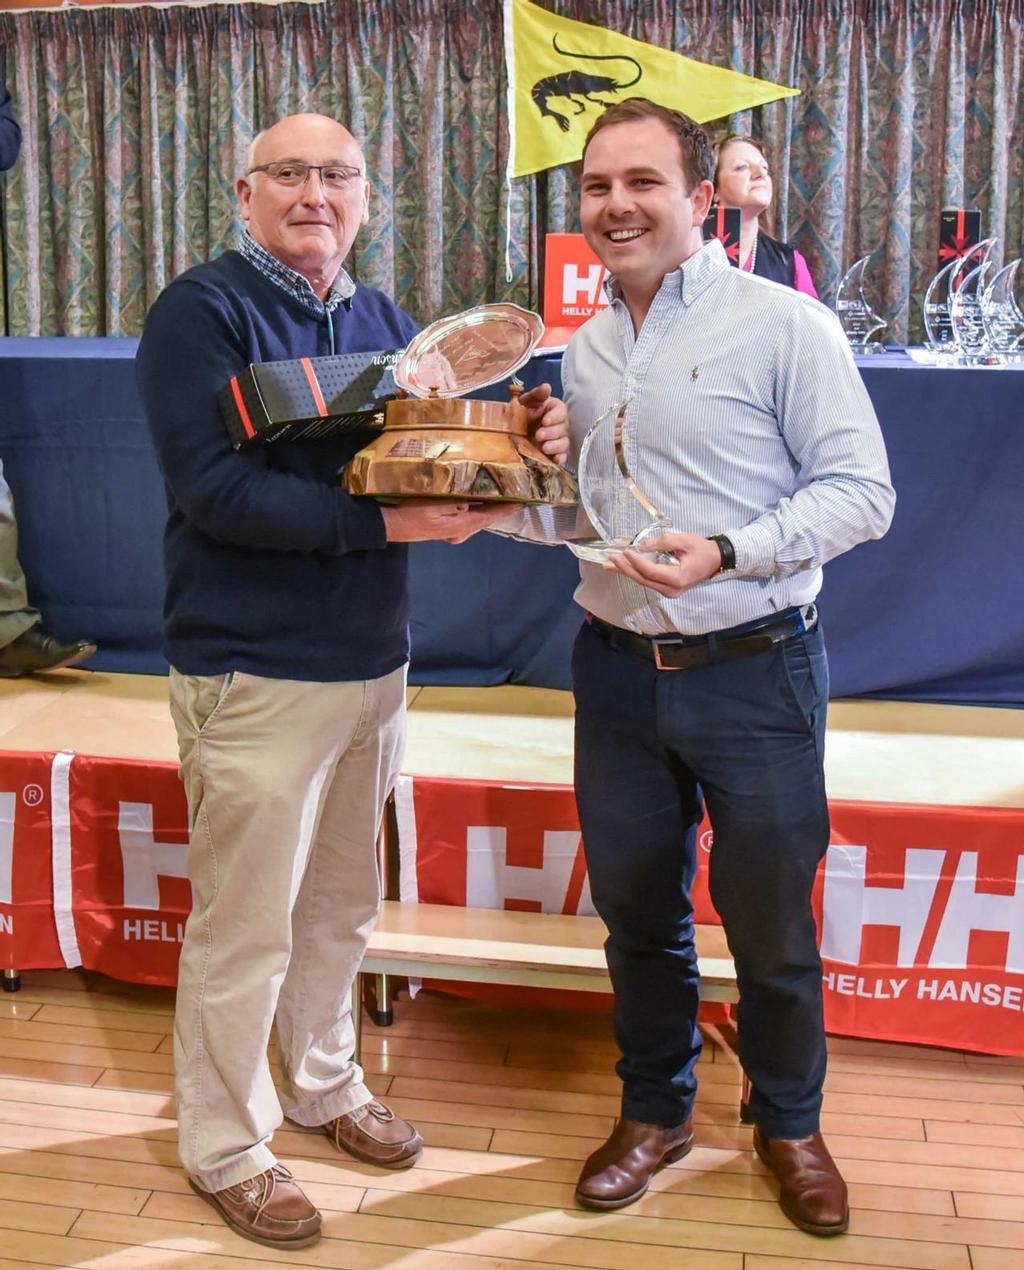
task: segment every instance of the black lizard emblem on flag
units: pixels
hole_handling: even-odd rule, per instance
[[[572,70],[543,78],[535,83],[531,91],[531,96],[541,115],[553,118],[563,132],[568,132],[571,123],[568,117],[550,108],[549,100],[556,97],[566,98],[572,105],[577,116],[585,111],[587,102],[604,106],[614,104],[593,95],[599,93],[616,93],[635,84],[642,78],[643,70],[639,62],[626,55],[587,55],[561,49],[557,44],[557,34],[552,37],[553,48],[560,56],[588,60],[622,60],[631,62],[636,72],[633,79],[620,82],[612,78]]]

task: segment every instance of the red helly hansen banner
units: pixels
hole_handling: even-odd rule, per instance
[[[400,776],[395,791],[401,860],[400,895],[406,901],[594,916],[573,789],[567,785],[526,786]],[[447,982],[433,985],[441,990],[554,1010],[607,1011],[611,999],[589,993],[487,986],[455,987]],[[694,897],[698,922],[720,922],[706,895],[706,873],[700,872]],[[706,1002],[700,1015],[705,1022],[721,1022],[727,1018],[727,1006]],[[707,850],[711,835],[706,824],[701,831],[702,850]]]
[[[833,840],[816,882],[814,904],[822,936],[826,1024],[834,1032],[1006,1054],[1024,1054],[1024,811],[838,802],[830,804]],[[571,787],[496,786],[483,782],[401,777],[397,792],[402,864],[402,899],[563,912],[593,912]],[[706,822],[699,833],[699,871],[694,896],[698,922],[718,921],[707,894],[707,861],[714,844]]]
[[[544,323],[549,328],[577,328],[608,304],[603,288],[608,273],[581,233],[550,233],[545,236],[544,295]]]
[[[833,1030],[855,1035],[942,1045],[1003,1055],[1024,1055],[1024,810],[921,806],[845,802],[832,805],[832,843],[821,881],[821,924],[827,1025]]]
[[[401,776],[396,789],[401,856],[401,898],[441,904],[596,916],[591,897],[572,785],[499,785],[488,782]],[[701,869],[693,892],[697,922],[721,924],[707,894],[706,869]],[[699,836],[701,857],[706,857],[711,841],[710,826],[705,820]]]
[[[53,753],[3,752],[0,756],[0,963],[6,969],[48,969],[65,967],[55,918],[51,847],[54,794],[51,777]],[[64,904],[64,914],[70,930],[70,899]]]
[[[814,892],[824,966],[826,1021],[831,1031],[1004,1054],[1024,1054],[1024,811],[841,802],[831,804],[833,839]],[[172,984],[191,896],[185,873],[188,813],[175,765],[44,754],[0,754],[0,954],[11,968],[79,965],[142,983]],[[578,913],[593,912],[571,787],[536,787],[402,777],[398,789],[403,899]],[[713,843],[706,824],[700,831],[700,869],[695,896],[698,921],[716,921],[706,890],[706,862]]]
[[[191,907],[191,889],[186,877],[187,803],[176,765],[77,756],[71,768],[71,881],[77,939],[83,966],[120,979],[149,984],[174,985],[185,922]]]

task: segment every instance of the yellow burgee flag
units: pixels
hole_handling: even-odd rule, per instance
[[[632,96],[642,96],[687,114],[701,123],[785,97],[799,95],[799,90],[716,67],[590,24],[555,15],[526,0],[505,0],[505,47],[509,86],[510,176],[521,176],[580,159],[587,132],[605,106]]]

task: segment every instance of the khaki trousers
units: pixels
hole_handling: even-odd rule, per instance
[[[190,819],[189,875],[194,896],[180,960],[174,1043],[180,1155],[186,1171],[209,1192],[227,1188],[268,1168],[276,1161],[268,1145],[284,1114],[301,1125],[317,1126],[372,1100],[355,1061],[350,991],[381,903],[375,844],[384,805],[400,766],[404,735],[406,667],[377,680],[341,683],[270,680],[247,674],[201,677],[170,673],[171,711],[176,727]],[[283,1082],[280,1102],[271,1077],[266,1049],[275,1017]]]

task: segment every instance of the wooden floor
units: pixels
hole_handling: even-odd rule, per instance
[[[773,1186],[750,1149],[750,1130],[737,1124],[738,1072],[731,1052],[711,1038],[701,1062],[697,1146],[689,1157],[659,1174],[649,1195],[624,1213],[600,1215],[574,1209],[571,1191],[580,1159],[610,1130],[617,1106],[614,1052],[603,1016],[520,1012],[423,993],[415,1002],[399,999],[395,1026],[382,1032],[367,1026],[365,1047],[372,1088],[422,1128],[427,1145],[419,1166],[392,1174],[339,1157],[323,1136],[286,1125],[275,1146],[325,1215],[325,1239],[312,1248],[284,1256],[237,1238],[188,1187],[176,1163],[171,1085],[171,991],[127,986],[81,972],[26,972],[23,992],[0,999],[0,1270],[33,1265],[131,1270],[237,1270],[300,1265],[353,1270],[546,1270],[549,1266],[620,1270],[783,1270],[829,1264],[960,1270],[1017,1270],[1024,1265],[1024,1063],[862,1041],[833,1040],[824,1129],[851,1187],[852,1231],[840,1239],[819,1240],[790,1228],[773,1201]]]

